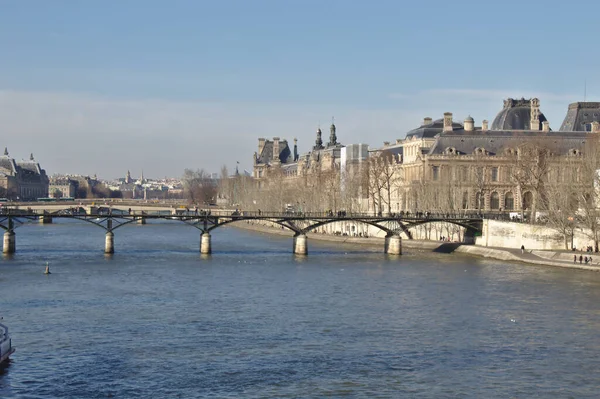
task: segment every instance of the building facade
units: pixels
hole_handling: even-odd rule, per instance
[[[4,153],[0,158],[0,197],[7,198],[13,200],[21,200],[25,201],[48,197],[49,187],[49,180],[45,172],[31,154],[29,160],[17,161],[10,156],[6,147]]]
[[[515,100],[505,99],[503,108],[494,119],[490,129],[486,120],[477,128],[472,117],[468,117],[461,123],[453,121],[451,113],[445,113],[443,118],[435,121],[426,118],[421,126],[409,132],[404,140],[399,140],[393,145],[385,145],[377,150],[378,154],[389,152],[399,155],[394,166],[396,173],[395,183],[388,201],[382,196],[380,201],[372,199],[371,206],[374,210],[419,212],[425,211],[455,212],[464,210],[499,211],[540,210],[551,205],[554,189],[590,186],[585,181],[585,147],[591,137],[599,133],[600,103],[576,103],[571,105],[560,130],[552,131],[547,120],[540,110],[540,102],[537,98]]]

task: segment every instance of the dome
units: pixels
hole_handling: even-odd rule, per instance
[[[471,116],[467,116],[469,117],[465,118],[465,122],[474,122],[474,120]]]
[[[491,130],[531,130],[530,122],[531,118],[532,101],[537,101],[537,99],[523,99],[517,100],[509,98],[510,99],[504,100],[504,108],[497,114],[492,123]],[[543,113],[539,112],[539,126],[533,128],[537,130],[542,130],[542,122],[547,120]]]

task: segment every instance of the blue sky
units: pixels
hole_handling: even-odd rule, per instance
[[[404,137],[406,131],[418,125],[424,116],[438,117],[450,110],[458,121],[471,114],[479,126],[481,119],[493,119],[505,97],[538,96],[553,129],[558,129],[570,102],[582,100],[586,80],[588,100],[600,99],[599,53],[598,49],[600,2],[509,1],[354,1],[328,0],[184,1],[128,0],[96,2],[71,0],[0,0],[0,121],[3,143],[17,159],[33,152],[49,173],[79,172],[109,178],[123,175],[126,170],[155,177],[180,175],[185,167],[217,171],[223,163],[233,168],[237,160],[249,170],[258,137],[298,138],[301,152],[310,149],[318,123],[326,128],[335,114],[339,139],[344,143],[365,142],[372,146]]]

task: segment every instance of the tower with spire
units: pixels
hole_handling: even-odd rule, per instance
[[[322,132],[320,128],[320,126],[317,130],[316,135],[315,146],[312,148],[315,150],[319,150],[323,149]]]
[[[128,169],[125,179],[125,184],[129,184],[133,182],[132,181],[131,175],[129,170]]]
[[[330,127],[330,136],[329,140],[328,147],[332,147],[337,145],[336,127],[334,123],[334,119],[332,116],[332,123]]]

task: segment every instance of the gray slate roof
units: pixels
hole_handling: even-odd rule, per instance
[[[438,119],[429,124],[425,125],[421,125],[420,127],[410,130],[406,135],[406,139],[417,138],[434,138],[435,136],[443,131],[443,119]],[[460,123],[453,121],[453,129],[462,129],[463,125]]]
[[[531,126],[530,122],[531,116],[531,109],[530,100],[523,99],[519,100],[507,99],[504,108],[497,114],[492,123],[491,130],[531,130]],[[541,131],[543,122],[547,120],[543,113],[540,110],[539,120],[540,124],[537,128]]]
[[[560,128],[561,131],[591,131],[591,122],[596,121],[600,122],[600,102],[577,102],[569,105],[567,114]]]
[[[293,155],[287,143],[287,140],[279,140],[279,159],[281,163],[289,163],[293,162]],[[273,141],[267,140],[261,154],[258,154],[258,163],[268,164],[272,162],[273,156]]]
[[[484,149],[489,155],[503,155],[505,150],[511,148],[515,148],[525,140],[529,141],[534,138],[549,146],[558,155],[566,155],[570,149],[582,149],[589,133],[581,132],[570,132],[552,131],[548,132],[536,131],[494,130],[483,131],[479,130],[468,132],[461,130],[441,134],[436,142],[430,149],[428,155],[440,155],[445,154],[450,155],[455,152],[458,155],[468,155],[475,154],[476,150],[480,148]],[[447,149],[452,149],[452,153],[447,153]]]

